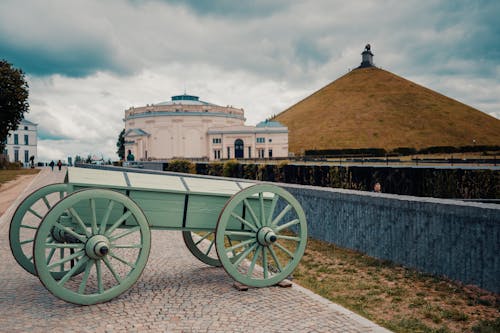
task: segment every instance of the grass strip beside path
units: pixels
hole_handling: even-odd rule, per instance
[[[24,175],[29,175],[36,174],[41,170],[39,169],[19,169],[15,170],[0,170],[0,189],[2,185],[2,184],[15,179],[19,176]]]
[[[293,275],[295,282],[310,290],[395,332],[424,332],[433,333],[462,332],[485,333],[500,332],[500,295],[488,292],[473,286],[465,286],[450,280],[425,274],[385,261],[376,259],[355,251],[341,248],[325,242],[309,239],[305,254]]]

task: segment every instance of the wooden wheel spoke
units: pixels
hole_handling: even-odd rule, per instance
[[[36,230],[39,228],[37,227],[36,227],[28,225],[21,224],[20,227],[23,228]]]
[[[41,220],[43,219],[43,216],[42,216],[37,212],[31,208],[28,208],[28,211],[35,216]]]
[[[262,250],[262,259],[263,273],[264,279],[267,279],[268,277],[268,260],[266,251],[266,247],[263,247]]]
[[[195,243],[196,247],[199,244],[208,237],[212,234],[214,233],[212,232],[208,232],[206,233],[196,242]]]
[[[279,226],[274,229],[275,232],[278,232],[284,229],[288,228],[292,226],[300,223],[299,219],[295,219],[291,221]]]
[[[213,239],[210,244],[206,252],[205,251],[205,255],[207,255],[207,257],[210,252],[215,242],[215,239]]]
[[[51,207],[51,206],[47,198],[45,197],[47,196],[43,196],[42,199],[48,210],[49,209],[50,211]]]
[[[49,253],[49,255],[48,255],[46,260],[46,264],[50,263],[50,261],[51,261],[54,254],[56,250],[56,248],[52,248]]]
[[[254,268],[259,256],[262,249],[263,248],[259,245],[256,250],[252,259],[251,263],[247,272],[247,277],[251,277],[253,272]]]
[[[97,221],[96,212],[95,199],[92,198],[88,201],[90,201],[90,207],[92,214],[91,226],[92,234],[95,235],[98,233]]]
[[[78,290],[78,293],[83,294],[84,294],[86,286],[90,273],[93,263],[93,262],[94,261],[91,260],[87,261],[83,277]]]
[[[84,254],[84,251],[82,250],[74,253],[59,260],[47,266],[48,269],[51,269],[59,265],[64,265],[64,263],[65,263],[76,258],[81,255]],[[62,248],[61,248],[62,250],[64,249]]]
[[[131,228],[120,234],[116,235],[113,236],[109,238],[110,241],[114,241],[118,239],[122,238],[133,233],[137,231],[140,231],[140,226],[136,226],[136,227]]]
[[[103,217],[101,221],[99,232],[99,234],[104,234],[109,217],[114,205],[114,201],[113,200],[109,200],[109,202],[107,208]]]
[[[105,264],[110,272],[111,272],[113,276],[116,280],[118,283],[122,283],[122,279],[114,269],[109,261],[107,257],[103,257],[102,260]]]
[[[108,236],[117,228],[128,218],[132,215],[132,211],[128,210],[106,231],[105,235]]]
[[[261,221],[260,225],[263,226],[267,225],[266,224],[265,214],[264,203],[263,192],[259,192],[259,196],[260,210],[260,217]]]
[[[81,243],[46,243],[45,246],[47,248],[53,248],[55,249],[60,248],[79,249],[83,249],[83,248],[85,245]]]
[[[85,243],[87,239],[86,237],[82,235],[77,233],[71,229],[59,223],[57,223],[56,222],[55,227],[71,235],[79,240],[83,243]]]
[[[285,247],[278,243],[274,243],[275,247],[276,246],[284,252],[293,259],[294,258],[294,254],[287,249]]]
[[[231,252],[237,249],[245,246],[253,242],[255,242],[255,239],[249,239],[235,245],[225,249],[226,253],[229,252]]]
[[[112,252],[110,252],[109,255],[113,258],[127,265],[132,268],[135,268],[136,266],[136,265],[129,262],[122,258],[116,254]]]
[[[280,197],[278,194],[274,194],[274,196],[272,200],[271,204],[267,221],[266,225],[271,225],[273,215],[278,201]]]
[[[232,212],[231,215],[232,216],[245,225],[249,227],[252,231],[257,232],[258,230],[254,225],[249,222],[236,214],[237,213]]]
[[[258,243],[254,243],[253,245],[247,248],[247,249],[237,256],[238,258],[234,261],[233,265],[237,267],[250,253],[251,252],[258,246]]]
[[[256,225],[258,228],[262,227],[262,226],[254,211],[246,198],[243,201]]]
[[[230,236],[242,236],[246,237],[255,238],[256,236],[257,235],[253,232],[243,231],[236,231],[226,230],[225,235]]]
[[[280,213],[272,222],[271,225],[271,227],[275,227],[281,220],[286,214],[287,213],[292,209],[292,207],[289,203]]]
[[[111,247],[114,248],[142,248],[143,246],[143,244],[112,244]]]
[[[81,229],[85,234],[87,237],[91,237],[92,236],[91,232],[87,230],[87,228],[85,224],[79,215],[73,207],[67,209],[77,222]]]
[[[32,243],[34,241],[34,237],[33,239],[29,239],[19,242],[20,245],[29,244],[27,243]]]
[[[77,270],[78,270],[90,259],[86,256],[83,256],[77,263],[77,264],[72,267],[58,282],[59,285],[62,286],[69,280],[69,278],[73,276]]]
[[[96,271],[96,275],[98,286],[98,291],[101,295],[104,291],[102,277],[101,261],[99,260],[95,260],[94,263],[95,263]]]
[[[298,242],[302,239],[299,237],[290,236],[282,235],[277,235],[275,236],[279,239],[289,240]]]
[[[283,268],[272,246],[269,246],[268,249],[275,263],[276,264],[279,271],[279,272],[283,271]]]

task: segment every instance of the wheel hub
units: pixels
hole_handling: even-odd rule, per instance
[[[268,246],[277,241],[277,237],[273,230],[269,227],[263,227],[258,231],[257,235],[257,239],[260,244],[264,246]]]
[[[108,238],[102,235],[95,235],[88,240],[85,247],[86,254],[91,258],[96,259],[100,259],[104,257],[108,254],[110,247]]]

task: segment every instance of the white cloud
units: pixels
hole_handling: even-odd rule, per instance
[[[40,157],[50,159],[52,154],[60,156],[100,152],[114,159],[115,143],[123,124],[124,109],[164,101],[184,90],[212,103],[245,108],[248,124],[253,124],[285,109],[359,65],[361,52],[367,42],[371,43],[375,62],[379,66],[498,117],[500,112],[500,87],[498,58],[484,57],[484,41],[494,40],[499,24],[489,27],[486,17],[495,5],[487,2],[484,10],[475,4],[450,1],[362,1],[352,2],[324,0],[279,3],[259,2],[250,7],[239,7],[232,2],[220,1],[217,8],[194,1],[104,1],[90,0],[70,1],[54,0],[45,2],[33,1],[5,0],[0,3],[0,54],[5,54],[8,60],[26,70],[29,76],[31,110],[27,118],[38,123],[44,139],[40,141]]]

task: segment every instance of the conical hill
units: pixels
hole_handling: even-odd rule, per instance
[[[389,150],[400,147],[410,147],[419,149],[432,146],[449,146],[492,145],[500,145],[500,120],[471,107],[377,67],[356,69],[343,76],[276,116],[276,120],[286,125],[289,130],[289,151],[300,154],[309,149],[378,148]]]

